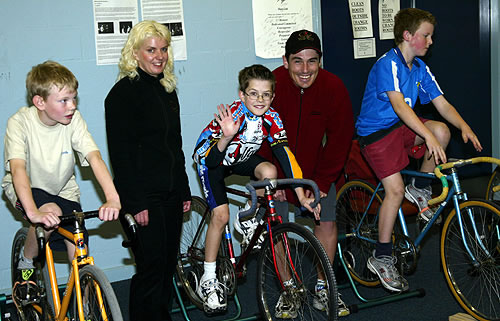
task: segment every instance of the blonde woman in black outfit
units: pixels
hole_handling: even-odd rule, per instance
[[[132,248],[136,263],[136,273],[132,279],[130,293],[130,321],[159,320],[171,320],[167,307],[171,292],[172,281],[178,249],[183,213],[190,209],[191,198],[182,146],[178,96],[175,91],[176,79],[173,70],[173,54],[171,44],[171,35],[165,26],[153,21],[143,21],[133,27],[123,49],[119,65],[119,80],[110,91],[105,101],[106,126],[110,158],[114,173],[114,181],[122,202],[122,211],[134,214],[139,226],[138,241]]]

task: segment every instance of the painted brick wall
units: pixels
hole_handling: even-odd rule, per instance
[[[103,107],[104,98],[116,79],[118,69],[116,65],[106,66],[96,66],[92,0],[52,0],[48,1],[26,0],[21,1],[5,0],[0,2],[0,148],[3,152],[3,140],[7,120],[19,107],[27,105],[25,97],[25,77],[31,67],[48,59],[57,61],[68,67],[79,79],[79,109],[85,118],[106,162],[108,163]],[[210,120],[218,104],[232,102],[237,96],[237,73],[243,67],[258,62],[272,68],[281,64],[281,59],[258,59],[254,53],[251,0],[185,0],[184,4],[185,28],[187,43],[188,60],[176,62],[175,67],[178,78],[178,93],[180,99],[184,146],[190,183],[193,194],[200,195],[200,189],[191,157],[195,142],[201,130]],[[91,252],[100,266],[112,281],[129,278],[133,272],[133,261],[129,252],[121,247],[122,235],[118,222],[104,223],[94,220],[87,224],[91,237]],[[10,292],[10,249],[13,236],[24,223],[22,219],[7,203],[3,196],[0,205],[0,242],[5,245],[0,247],[0,292]],[[81,204],[85,210],[95,209],[101,204],[102,194],[98,191],[91,170],[77,170],[78,181],[82,192]],[[315,30],[319,30],[319,0],[313,0]],[[67,267],[63,264],[58,264],[59,276],[67,276]]]

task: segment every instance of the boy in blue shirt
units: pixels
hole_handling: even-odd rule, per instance
[[[477,137],[453,106],[446,100],[434,76],[424,62],[417,57],[425,55],[432,42],[432,37],[436,21],[432,13],[414,8],[407,8],[399,11],[395,18],[394,31],[396,46],[380,58],[370,71],[359,116],[356,125],[357,131],[362,149],[362,153],[382,183],[385,191],[385,196],[380,209],[379,227],[379,237],[374,254],[367,262],[368,268],[380,278],[383,286],[392,291],[400,292],[408,290],[408,283],[398,272],[395,267],[396,258],[392,256],[392,241],[391,237],[398,210],[405,196],[418,205],[420,210],[419,217],[427,222],[433,215],[426,202],[431,198],[430,180],[425,178],[416,178],[405,188],[400,171],[409,164],[408,155],[417,158],[424,156],[420,172],[432,172],[436,164],[446,161],[445,150],[450,138],[450,131],[445,123],[419,118],[413,110],[417,97],[423,105],[432,102],[442,117],[461,131],[464,142],[471,141],[477,151],[481,151],[482,147]],[[428,148],[413,148],[420,145]]]

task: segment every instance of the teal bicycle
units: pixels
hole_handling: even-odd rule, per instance
[[[469,200],[467,194],[462,190],[457,170],[463,166],[484,162],[500,165],[500,159],[486,157],[479,157],[446,163],[436,167],[434,174],[405,170],[401,172],[406,178],[420,176],[430,178],[439,179],[443,187],[441,195],[429,201],[429,206],[438,206],[429,222],[421,223],[421,229],[414,238],[410,236],[403,210],[400,208],[393,238],[394,254],[397,258],[399,268],[403,274],[411,274],[416,270],[418,255],[421,249],[422,242],[433,225],[444,212],[447,204],[452,204],[453,208],[444,221],[440,240],[441,260],[443,271],[449,287],[455,298],[468,313],[479,320],[500,320],[500,207],[497,203],[487,200]],[[351,180],[343,186],[337,196],[337,222],[339,237],[339,255],[352,280],[366,286],[377,286],[380,282],[377,276],[368,270],[365,264],[373,252],[378,236],[378,215],[383,196],[383,188],[381,183],[375,186],[361,180]],[[358,294],[359,300],[368,301]],[[444,170],[449,171],[447,175],[441,174]]]

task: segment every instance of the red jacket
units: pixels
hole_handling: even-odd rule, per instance
[[[354,132],[354,124],[352,107],[348,92],[342,81],[335,75],[321,68],[315,81],[311,87],[304,89],[297,87],[289,75],[288,70],[281,66],[273,71],[276,78],[276,85],[275,96],[272,106],[280,115],[287,133],[289,145],[302,170],[304,178],[312,179],[316,182],[322,192],[328,193],[331,184],[338,179],[347,158]],[[268,159],[272,159],[268,146],[264,146],[260,154]],[[288,190],[287,199],[291,201],[297,198]],[[278,167],[279,177],[284,177],[276,160],[272,161]]]

